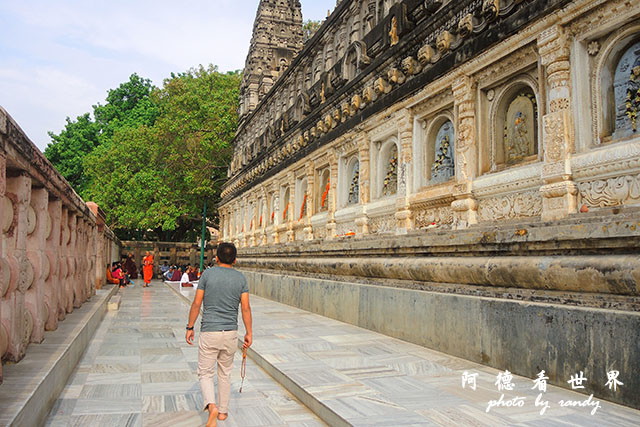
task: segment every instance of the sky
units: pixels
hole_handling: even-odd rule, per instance
[[[214,64],[222,71],[243,69],[259,0],[191,0],[187,2],[166,0],[0,0],[0,103],[42,151],[51,141],[47,131],[58,133],[64,128],[66,117],[74,118],[92,110],[92,105],[105,102],[107,91],[126,81],[132,73],[151,79],[158,87],[171,72],[183,72],[194,66]],[[303,19],[323,20],[335,6],[335,0],[302,0]]]

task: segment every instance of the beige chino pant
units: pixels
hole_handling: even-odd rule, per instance
[[[197,372],[201,387],[203,396],[205,409],[208,404],[216,404],[214,384],[213,380],[214,372],[214,368],[217,364],[218,394],[219,403],[218,408],[220,413],[228,413],[228,408],[230,396],[230,375],[233,365],[234,356],[238,345],[237,340],[237,330],[232,331],[206,332],[201,332],[199,338],[198,367]]]

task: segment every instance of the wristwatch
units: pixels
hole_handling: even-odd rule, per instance
[[[189,327],[187,324],[186,329],[187,330],[194,330],[194,329],[193,325],[192,327]]]

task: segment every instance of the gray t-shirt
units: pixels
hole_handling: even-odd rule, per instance
[[[243,274],[231,268],[219,267],[213,267],[205,270],[201,275],[198,286],[198,290],[204,290],[202,323],[201,324],[201,332],[210,332],[234,330],[238,330],[238,310],[240,303],[242,293],[249,292],[247,283]]]

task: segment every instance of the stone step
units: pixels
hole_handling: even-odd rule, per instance
[[[116,295],[112,296],[108,303],[108,311],[117,311],[119,308],[121,303],[121,299],[122,299],[121,295]]]
[[[543,416],[534,404],[538,391],[532,388],[532,379],[514,375],[515,391],[499,392],[495,384],[499,370],[452,356],[368,330],[259,297],[251,295],[253,326],[253,344],[247,355],[325,422],[332,426],[365,425],[494,425],[498,424],[513,425],[526,420],[548,423],[559,418],[581,420],[573,425],[600,425],[605,421],[614,419],[617,425],[637,425],[634,420],[640,420],[640,411],[598,399],[600,406],[595,416],[590,415],[591,407],[560,407],[560,400],[584,402],[589,396],[549,385],[545,399],[549,399],[551,407]],[[507,400],[518,396],[525,397],[525,408],[498,407],[486,412],[490,400],[499,400],[502,392]],[[471,374],[477,373],[477,391],[461,387],[461,378],[465,371]],[[168,285],[189,304],[195,292]],[[243,329],[239,326],[239,348],[242,344]]]
[[[35,426],[42,425],[56,398],[65,386],[69,377],[83,354],[95,331],[105,315],[109,298],[117,292],[117,286],[106,285],[79,308],[67,315],[65,321],[60,323],[57,330],[45,332],[43,343],[30,345],[26,355],[19,363],[6,365],[4,369],[4,382],[0,387],[0,426]]]

